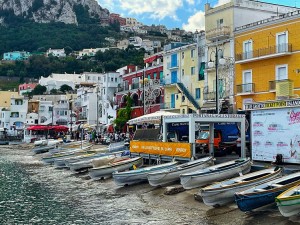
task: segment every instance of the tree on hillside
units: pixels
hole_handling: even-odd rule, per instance
[[[39,84],[33,89],[32,94],[33,95],[40,95],[44,94],[47,90],[47,88],[46,87]]]
[[[59,90],[60,92],[64,93],[73,91],[72,87],[71,87],[68,85],[65,84],[61,86]]]

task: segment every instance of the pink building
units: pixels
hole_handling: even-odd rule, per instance
[[[37,85],[37,83],[26,83],[24,84],[20,84],[18,88],[19,95],[22,95],[27,92],[31,92]]]

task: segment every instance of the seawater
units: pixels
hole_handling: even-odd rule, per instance
[[[85,216],[82,210],[78,210],[76,202],[68,201],[60,191],[60,190],[47,184],[47,182],[38,182],[31,177],[34,173],[34,168],[27,170],[23,168],[24,164],[20,164],[16,162],[11,162],[1,156],[0,165],[0,224],[98,224],[101,220],[91,216]]]
[[[118,224],[122,225],[131,224],[145,224],[150,225],[155,224],[207,224],[205,219],[201,222],[197,219],[190,217],[190,213],[195,214],[199,211],[196,206],[191,210],[187,210],[183,207],[187,202],[174,198],[174,202],[166,200],[162,188],[153,188],[147,183],[126,187],[119,187],[115,185],[112,179],[108,179],[101,181],[92,181],[87,174],[75,174],[68,170],[64,169],[56,169],[50,165],[43,165],[40,159],[42,155],[33,155],[29,149],[16,146],[1,147],[0,148],[0,225],[13,224],[36,224],[41,225],[45,224],[49,225],[54,224],[104,224]],[[195,204],[191,194],[191,199],[187,200]]]

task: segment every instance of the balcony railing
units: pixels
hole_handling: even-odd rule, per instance
[[[175,69],[179,67],[179,60],[178,60],[174,62],[168,62],[167,65],[167,69],[173,69],[174,68]]]
[[[203,93],[204,97],[204,100],[214,100],[215,102],[216,96],[216,92],[214,91],[212,92],[207,92]]]
[[[253,83],[246,83],[248,84],[243,84],[237,85],[237,93],[244,94],[249,94],[254,93],[255,88],[255,84]]]
[[[213,41],[214,40],[218,40],[216,39],[220,40],[225,39],[229,37],[231,32],[230,26],[222,26],[222,27],[211,29],[207,31],[206,32],[206,38],[209,40]]]
[[[269,48],[263,48],[252,51],[236,54],[236,61],[251,59],[258,58],[260,57],[273,55],[283,53],[288,53],[292,52],[292,44],[286,43],[284,44],[283,44],[267,47]]]

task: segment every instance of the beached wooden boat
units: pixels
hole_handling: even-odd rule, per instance
[[[199,193],[202,198],[204,203],[209,206],[215,206],[213,207],[221,206],[234,201],[234,196],[235,192],[240,192],[263,183],[268,182],[277,178],[282,175],[282,169],[278,167],[274,168],[265,169],[254,172],[238,177],[233,178],[212,184],[212,185],[202,188]]]
[[[179,162],[173,161],[175,162],[171,162],[147,167],[134,170],[125,171],[123,172],[119,172],[117,171],[112,174],[115,182],[117,185],[122,186],[129,185],[142,182],[147,181],[147,175],[151,172],[159,171],[161,170],[174,168],[178,163]]]
[[[230,161],[212,166],[202,169],[191,172],[181,174],[180,177],[180,181],[182,185],[185,189],[190,189],[207,185],[217,181],[220,181],[229,178],[248,173],[250,171],[252,163],[249,157],[244,159],[239,159]]]
[[[118,171],[124,171],[128,169],[133,168],[134,166],[138,167],[142,165],[143,163],[143,158],[141,157],[134,157],[136,158],[131,158],[123,160],[118,161],[113,163],[108,163],[110,164],[102,166],[95,168],[93,168],[89,169],[89,176],[94,180],[111,177],[113,172]]]
[[[32,149],[31,151],[35,154],[39,154],[47,152],[52,149],[55,149],[56,146],[54,145],[50,146],[52,145],[48,146],[46,145],[44,146],[37,146],[33,148]]]
[[[128,158],[129,158],[129,155],[122,155],[121,151],[120,153],[116,153],[114,154],[110,153],[104,154],[97,154],[95,157],[78,161],[79,162],[73,162],[68,164],[68,166],[72,172],[77,172],[91,168],[93,168],[93,161],[96,160],[97,160],[99,166],[101,166],[118,161]]]
[[[64,158],[59,158],[54,160],[54,166],[58,168],[68,168],[70,163],[73,163],[78,162],[82,160],[92,159],[94,158],[98,158],[100,155],[103,156],[110,154],[114,154],[112,153],[104,152],[104,149],[102,148],[96,148],[98,149],[93,149],[87,150],[87,152],[86,154],[78,155],[71,155],[70,157]]]
[[[235,193],[235,200],[240,210],[245,212],[250,211],[269,204],[275,203],[275,198],[280,194],[290,188],[300,183],[300,172],[296,172],[271,181],[254,187],[241,192]]]
[[[85,142],[82,143],[78,141],[74,142],[64,143],[59,146],[56,148],[49,150],[50,155],[51,154],[54,154],[68,151],[72,151],[74,149],[83,148],[87,146],[91,146],[91,143]]]
[[[293,187],[280,194],[281,195],[277,196],[275,200],[277,204],[279,210],[282,215],[286,217],[290,217],[292,216],[299,215],[300,213],[300,185],[297,185]]]
[[[196,160],[181,164],[171,168],[166,169],[153,172],[151,171],[148,175],[147,177],[150,185],[153,186],[162,186],[172,182],[179,181],[180,179],[180,175],[184,173],[188,173],[191,172],[211,166],[214,164],[213,157],[205,157]]]
[[[77,149],[73,149],[73,151],[64,152],[55,154],[54,155],[50,155],[42,157],[42,162],[46,164],[51,164],[55,162],[53,161],[57,159],[70,158],[72,156],[87,154],[89,152],[87,152],[92,146],[93,145]]]

